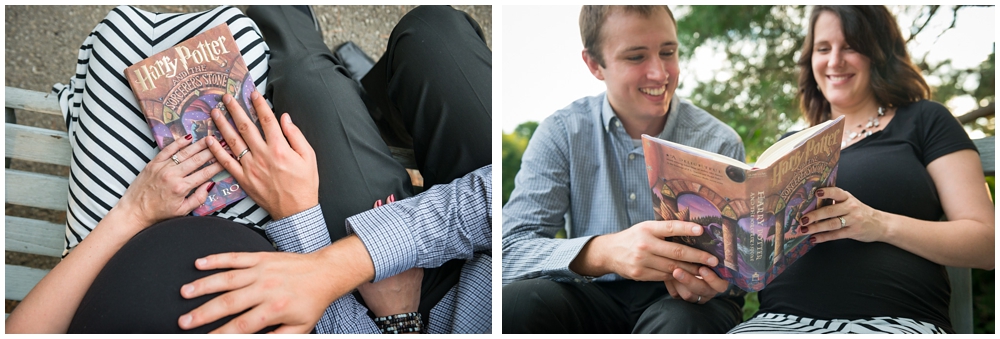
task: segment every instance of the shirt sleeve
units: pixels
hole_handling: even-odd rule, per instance
[[[592,237],[577,237],[570,239],[555,239],[556,232],[565,229],[566,217],[570,204],[570,165],[568,133],[555,116],[551,116],[541,123],[533,135],[522,157],[521,168],[515,177],[515,187],[507,204],[503,207],[502,266],[504,285],[515,281],[536,278],[545,278],[557,281],[578,281],[591,279],[571,271],[568,266]]]
[[[304,253],[310,253],[325,247],[331,244],[330,238],[320,204],[288,217],[270,222],[265,226],[265,232],[281,252]],[[323,313],[315,328],[318,333],[382,333],[367,314],[368,309],[363,306],[350,294],[346,294],[332,303]]]
[[[492,165],[487,165],[448,184],[435,185],[421,194],[385,205],[348,218],[346,222],[347,231],[358,235],[371,255],[375,268],[375,282],[394,275],[413,267],[437,267],[452,259],[471,259],[476,252],[492,251]]]

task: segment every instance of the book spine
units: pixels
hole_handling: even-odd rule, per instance
[[[741,251],[743,265],[740,271],[744,289],[751,291],[756,291],[762,289],[766,283],[771,251],[773,243],[769,237],[772,232],[771,226],[774,221],[774,217],[769,208],[773,200],[769,194],[770,188],[770,176],[773,170],[767,169],[761,169],[748,172],[747,189],[747,198],[748,210],[746,219],[742,225],[746,234],[743,251]]]

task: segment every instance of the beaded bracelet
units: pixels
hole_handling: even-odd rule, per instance
[[[375,324],[381,329],[384,334],[414,333],[413,332],[419,333],[422,329],[421,315],[417,312],[410,312],[382,317],[378,317],[374,319]]]

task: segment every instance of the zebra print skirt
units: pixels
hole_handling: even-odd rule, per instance
[[[931,334],[945,334],[945,330],[933,324],[905,318],[883,317],[876,317],[867,319],[851,320],[842,319],[822,320],[783,314],[767,313],[762,313],[730,330],[728,333],[746,334],[751,333],[821,333],[861,334],[898,333]]]

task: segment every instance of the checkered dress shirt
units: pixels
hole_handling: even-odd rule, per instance
[[[382,206],[351,217],[346,221],[348,232],[356,233],[365,245],[375,264],[375,282],[414,267],[436,267],[451,259],[466,259],[458,282],[430,312],[430,318],[425,321],[428,333],[487,333],[492,331],[491,243],[492,211],[491,164],[447,184],[436,185],[419,195]],[[289,217],[270,222],[265,231],[282,252],[310,253],[331,244],[321,209],[319,205]],[[368,309],[361,305],[352,294],[347,294],[333,302],[326,310],[316,326],[317,333],[382,333],[367,314]]]
[[[503,210],[503,278],[503,284],[525,279],[542,278],[566,282],[585,282],[591,280],[570,270],[569,264],[592,237],[622,231],[640,222],[654,219],[652,200],[641,143],[630,138],[603,94],[578,100],[544,120],[534,133],[523,155],[520,169],[515,179],[515,188]],[[670,105],[668,118],[659,138],[728,156],[745,162],[745,151],[739,135],[731,128],[696,106],[675,96]],[[555,234],[569,223],[568,239],[554,239]],[[609,274],[595,279],[599,281],[621,280],[617,274]]]

